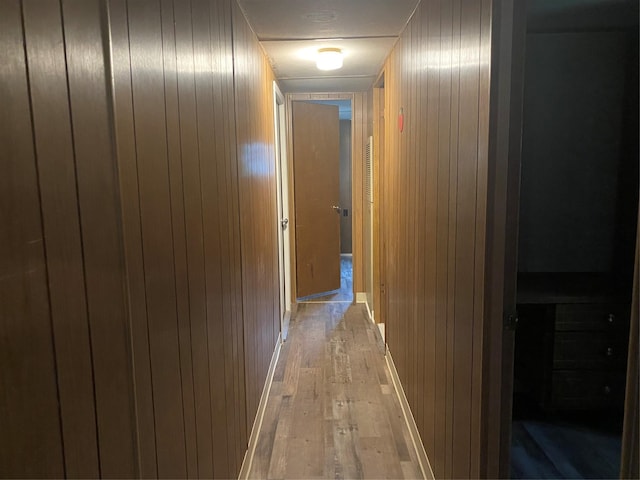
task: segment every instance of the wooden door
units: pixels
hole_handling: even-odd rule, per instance
[[[340,237],[339,178],[339,118],[337,106],[316,104],[297,101],[292,103],[294,170],[297,297],[303,297],[340,288]]]

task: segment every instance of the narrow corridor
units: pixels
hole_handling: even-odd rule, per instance
[[[296,317],[291,322],[288,339],[283,346],[276,369],[249,477],[262,478],[423,478],[416,455],[385,360],[383,342],[375,325],[368,320],[364,306],[345,303],[300,303]]]

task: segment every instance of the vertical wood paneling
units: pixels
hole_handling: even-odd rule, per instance
[[[70,0],[51,2],[15,0],[0,4],[2,125],[0,129],[2,218],[0,241],[0,388],[4,415],[0,415],[0,475],[39,477],[233,477],[238,474],[279,328],[272,89],[273,73],[252,31],[233,0]],[[236,101],[244,108],[236,137]]]
[[[70,0],[63,2],[62,11],[64,22],[69,93],[71,110],[84,255],[87,301],[91,334],[101,475],[108,477],[136,476],[134,397],[132,389],[129,323],[125,292],[125,270],[118,179],[112,140],[112,121],[110,100],[106,79],[110,77],[106,45],[106,13],[101,0]]]
[[[448,262],[449,254],[448,237],[450,217],[449,212],[449,192],[451,153],[450,137],[453,90],[452,84],[453,50],[452,28],[453,2],[444,2],[440,8],[440,38],[433,38],[433,46],[440,49],[438,60],[433,62],[433,69],[437,69],[439,75],[438,96],[438,158],[437,227],[436,250],[438,254],[436,258],[436,304],[434,341],[441,348],[436,348],[435,369],[435,384],[441,387],[435,390],[434,409],[434,447],[430,455],[436,472],[444,472],[446,453],[449,450],[442,434],[436,436],[436,432],[447,432],[447,380],[448,376],[447,331],[449,311],[448,300]]]
[[[355,292],[367,292],[366,284],[367,272],[366,264],[371,256],[367,248],[370,231],[366,227],[367,206],[368,201],[364,192],[365,178],[365,164],[364,159],[368,137],[368,97],[366,92],[355,92],[352,98],[352,128],[353,132],[352,161],[352,208],[354,217],[353,254],[353,283]]]
[[[447,300],[448,305],[447,326],[447,346],[446,411],[445,409],[447,419],[445,428],[446,456],[443,474],[448,477],[452,476],[454,457],[453,443],[454,399],[454,358],[455,318],[456,314],[455,307],[451,299],[455,298],[456,293],[455,284],[455,271],[456,245],[450,239],[455,238],[457,226],[457,186],[459,147],[458,143],[459,127],[460,87],[461,65],[461,0],[454,0],[452,16],[452,46],[451,63],[452,75],[451,80],[453,93],[451,102],[450,161],[449,206],[449,224],[447,241],[448,247],[448,272],[447,287],[448,291]]]
[[[473,362],[476,373],[479,366],[482,372],[486,369],[482,366],[490,361],[483,354],[485,332],[489,330],[490,320],[485,315],[485,297],[490,295],[491,288],[484,288],[485,282],[489,283],[486,271],[486,254],[488,214],[487,206],[491,188],[488,177],[489,162],[490,109],[491,61],[491,28],[493,1],[483,0],[480,10],[478,61],[479,66],[478,79],[478,120],[477,151],[478,159],[476,209],[476,219],[477,225],[475,242],[474,287]],[[471,477],[478,477],[488,475],[482,469],[485,440],[482,433],[483,397],[483,389],[489,390],[487,378],[481,374],[474,373],[472,381],[471,436],[471,452],[476,452],[471,459]],[[496,289],[496,283],[491,286]]]
[[[113,0],[109,2],[110,28],[112,38],[111,47],[113,114],[114,129],[121,196],[123,235],[127,276],[127,287],[129,306],[134,389],[136,405],[136,443],[138,474],[143,478],[158,478],[151,366],[149,350],[149,335],[147,321],[147,306],[141,237],[140,210],[140,199],[138,189],[138,169],[136,161],[136,142],[133,110],[129,42],[129,30],[127,20],[126,0]]]
[[[193,367],[196,420],[198,471],[201,476],[213,476],[213,443],[210,401],[209,363],[207,341],[205,267],[204,251],[203,214],[197,124],[197,109],[195,83],[195,55],[193,24],[193,6],[191,1],[174,3],[176,27],[178,85],[182,164],[183,172],[189,292]]]
[[[227,164],[227,190],[230,206],[227,210],[229,243],[231,251],[229,257],[229,278],[225,283],[230,289],[229,299],[231,314],[227,322],[231,326],[224,331],[231,331],[231,344],[225,344],[231,353],[231,363],[228,369],[232,371],[227,376],[227,381],[233,381],[233,401],[229,401],[229,407],[233,413],[226,415],[233,425],[230,429],[235,433],[235,463],[231,471],[239,472],[247,448],[249,432],[247,427],[245,357],[242,295],[243,291],[242,281],[239,209],[239,189],[237,157],[237,144],[235,116],[234,60],[233,55],[232,21],[219,21],[223,32],[223,42],[224,54],[219,56],[218,64],[224,75],[222,85],[224,138],[225,142],[225,157],[236,160]],[[230,19],[232,14],[232,6],[230,2],[219,2],[220,19]],[[231,395],[231,389],[226,394]]]
[[[162,477],[184,477],[186,473],[186,459],[183,416],[174,414],[182,411],[182,401],[177,326],[175,274],[173,253],[171,207],[169,187],[164,76],[156,74],[163,71],[161,14],[158,1],[149,0],[144,2],[133,2],[128,4],[134,120],[139,187],[143,255],[154,405],[158,474]]]
[[[99,473],[93,374],[86,300],[82,244],[76,185],[76,177],[68,95],[64,45],[60,7],[57,3],[36,1],[25,4],[23,9],[27,55],[29,67],[33,125],[39,176],[53,328],[58,376],[66,475],[73,477],[97,477]]]
[[[182,401],[183,411],[187,476],[191,478],[198,476],[195,407],[193,381],[193,368],[191,354],[187,260],[183,179],[181,167],[179,107],[177,81],[177,64],[174,9],[172,0],[162,0],[161,4],[162,24],[165,100],[167,143],[167,150],[169,165],[169,177],[173,250],[175,278],[176,306],[178,321],[178,334]]]
[[[136,312],[141,318],[133,318],[133,348],[142,361],[136,364],[136,385],[153,414],[153,430],[143,429],[144,412],[139,412],[139,450],[145,453],[145,475],[153,475],[152,459],[157,458],[157,476],[192,476],[226,478],[238,475],[268,365],[278,334],[277,251],[265,231],[272,227],[275,241],[275,221],[268,226],[264,206],[272,203],[275,220],[272,117],[268,109],[257,115],[254,104],[271,105],[271,72],[265,58],[239,10],[232,15],[232,4],[229,0],[154,1],[123,4],[115,0],[110,3],[111,31],[128,36],[128,42],[114,41],[112,48],[115,73],[114,98],[121,181],[132,202],[123,204],[129,268],[137,271],[138,289],[134,289],[130,278],[131,305],[145,305]],[[236,90],[244,90],[250,98],[236,148]],[[247,153],[254,170],[245,171],[235,151]],[[254,220],[240,227],[241,212]],[[238,177],[238,172],[252,174],[251,178]],[[151,392],[143,382],[151,379]],[[252,222],[262,217],[262,224]]]
[[[58,396],[47,284],[47,274],[31,114],[20,1],[0,2],[0,42],[3,46],[0,55],[0,98],[3,106],[0,112],[0,196],[0,306],[0,409],[0,475],[7,477],[61,477],[65,475],[60,418],[58,412]]]
[[[244,331],[244,341],[246,361],[246,395],[247,431],[251,430],[272,354],[279,334],[279,296],[277,235],[278,219],[276,209],[276,184],[272,86],[274,77],[267,60],[240,9],[234,2],[233,7],[233,31],[237,148],[240,202],[239,206],[242,252]]]
[[[436,476],[462,478],[480,476],[481,469],[482,390],[485,276],[485,247],[487,204],[489,116],[489,83],[491,1],[443,2],[428,0],[420,4],[385,64],[385,160],[382,190],[385,223],[382,227],[385,246],[385,286],[388,298],[386,316],[387,339]],[[404,131],[400,132],[396,120],[401,110],[404,115]]]

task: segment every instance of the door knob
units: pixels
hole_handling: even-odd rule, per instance
[[[334,205],[331,207],[339,214],[340,214],[342,210],[341,207]]]

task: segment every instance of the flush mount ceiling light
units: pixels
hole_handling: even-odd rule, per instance
[[[318,50],[317,55],[316,64],[318,69],[326,71],[340,69],[343,65],[343,54],[340,48],[322,48]]]

